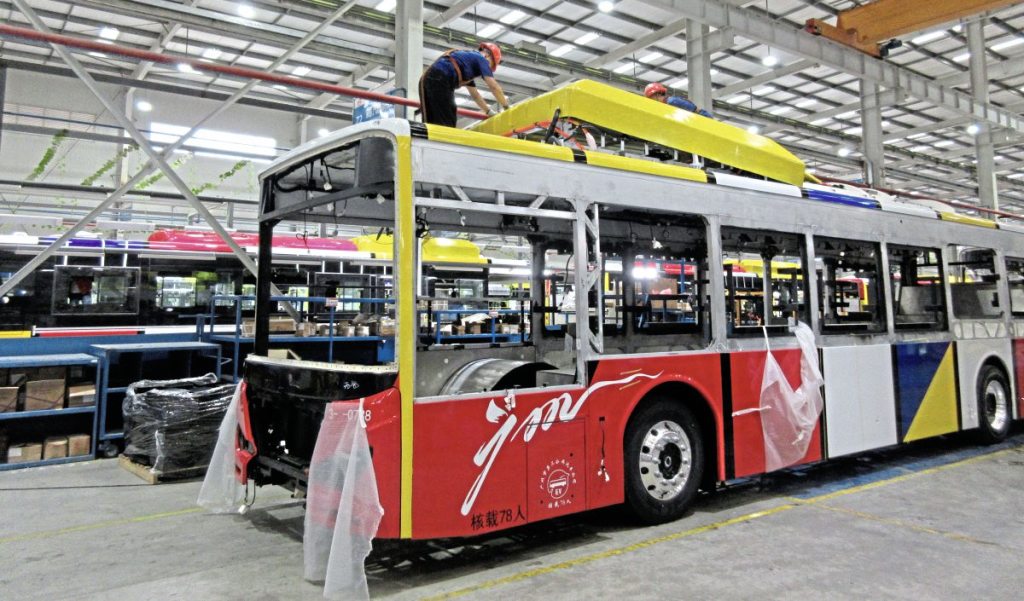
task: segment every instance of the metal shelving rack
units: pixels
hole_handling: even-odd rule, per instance
[[[106,455],[111,456],[110,451],[117,448],[116,441],[123,439],[124,435],[123,430],[107,431],[108,406],[111,394],[121,394],[127,392],[127,387],[110,387],[110,375],[112,366],[117,365],[120,356],[127,354],[147,354],[177,352],[186,352],[187,360],[183,377],[191,376],[192,359],[195,353],[215,359],[215,373],[219,378],[221,374],[221,345],[212,343],[183,341],[178,342],[112,344],[95,344],[90,347],[93,360],[100,359],[97,392],[97,426],[94,444]],[[136,379],[140,379],[145,375],[140,373]]]
[[[0,424],[13,423],[24,420],[40,419],[79,414],[92,414],[90,449],[89,454],[78,456],[8,464],[4,463],[0,464],[0,471],[89,460],[94,458],[97,444],[97,425],[99,381],[99,361],[97,357],[82,353],[67,354],[0,356],[0,369],[15,369],[44,367],[91,366],[95,371],[94,380],[96,384],[96,402],[91,406],[76,407],[59,409],[0,413]]]

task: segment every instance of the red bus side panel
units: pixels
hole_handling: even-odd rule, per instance
[[[730,365],[732,396],[733,453],[735,470],[732,476],[737,478],[765,472],[764,437],[760,412],[747,410],[760,408],[760,392],[766,355],[765,351],[732,352],[729,357]],[[789,382],[794,388],[800,385],[800,365],[801,353],[798,348],[772,351]],[[807,454],[800,464],[822,460],[821,429],[820,420],[814,432]]]
[[[369,418],[367,422],[367,437],[373,456],[373,461],[379,496],[384,513],[376,535],[381,538],[397,538],[399,534],[401,445],[400,406],[400,395],[396,387],[364,399],[364,411],[369,411]]]
[[[1024,390],[1021,389],[1024,384],[1024,339],[1016,339],[1012,341],[1013,347],[1014,370],[1016,379],[1016,388],[1018,408],[1017,413],[1017,418],[1024,418]]]

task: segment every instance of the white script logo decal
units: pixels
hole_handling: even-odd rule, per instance
[[[524,442],[529,442],[538,430],[547,431],[554,423],[569,421],[575,418],[591,394],[605,387],[628,384],[639,379],[657,379],[663,372],[653,375],[639,373],[617,380],[600,382],[586,389],[577,401],[573,401],[569,392],[564,392],[530,411],[517,429],[518,419],[514,413],[515,405],[514,391],[509,391],[504,398],[504,408],[500,407],[492,398],[486,412],[487,421],[497,423],[504,419],[499,428],[489,440],[482,445],[473,457],[474,464],[482,469],[470,489],[461,507],[461,515],[468,515],[485,481],[494,462],[506,442],[522,432]]]

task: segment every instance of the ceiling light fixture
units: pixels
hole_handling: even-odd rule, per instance
[[[215,60],[221,56],[222,51],[216,48],[206,48],[202,53],[203,58],[211,60]]]
[[[525,13],[519,10],[513,10],[506,14],[499,19],[500,22],[506,24],[510,25],[518,22],[527,16]]]
[[[628,63],[617,67],[612,71],[617,74],[621,74],[629,71],[633,67],[632,63]]]
[[[598,3],[598,9],[602,12],[606,13],[611,12],[614,8],[614,3],[609,0],[603,0]]]
[[[972,123],[966,129],[967,133],[973,136],[979,134],[981,130],[980,124]]]
[[[488,39],[491,38],[504,29],[504,27],[497,23],[491,23],[481,29],[477,33],[477,37],[484,38]]]
[[[111,27],[103,27],[99,33],[99,37],[105,40],[113,41],[117,39],[120,33],[118,29]]]
[[[688,85],[688,78],[682,78],[671,83],[669,86],[675,88],[682,88]]]
[[[550,52],[550,56],[555,57],[561,57],[568,53],[576,48],[573,44],[563,44],[563,45]]]
[[[798,108],[808,108],[816,104],[818,100],[812,99],[806,99],[794,104]]]
[[[585,45],[593,41],[600,36],[596,33],[592,32],[588,32],[577,38],[574,42],[578,45]]]
[[[853,152],[848,148],[844,147],[840,147],[837,152],[838,156],[843,157],[847,157]]]
[[[751,125],[746,128],[746,130],[750,133],[756,135],[760,133],[760,128],[756,125]]]
[[[138,100],[135,105],[136,109],[141,112],[149,112],[153,109],[153,105],[149,102],[145,100]]]
[[[943,29],[918,36],[912,39],[911,42],[915,45],[921,45],[940,39],[946,35],[946,30]]]
[[[302,77],[306,75],[310,72],[310,68],[306,66],[298,66],[293,69],[292,74],[297,77]]]
[[[1023,44],[1024,44],[1024,37],[1018,37],[993,45],[991,49],[994,51],[1000,51]]]
[[[384,0],[377,4],[375,8],[380,11],[385,12],[390,12],[395,9],[396,4],[396,0]]]
[[[191,64],[182,62],[177,64],[177,71],[184,73],[191,73],[195,71]]]
[[[253,19],[255,16],[255,9],[251,5],[244,3],[238,5],[237,10],[238,15],[244,18],[249,19]]]
[[[763,57],[761,62],[765,66],[769,67],[773,67],[777,65],[779,61],[778,57],[769,54]]]
[[[650,53],[639,59],[639,62],[647,64],[652,62],[662,57],[664,55],[660,52],[655,51]]]
[[[318,136],[322,137],[327,136],[330,132],[328,129],[324,128],[320,128],[318,131]]]

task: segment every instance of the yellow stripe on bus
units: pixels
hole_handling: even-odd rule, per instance
[[[639,159],[624,157],[605,153],[584,151],[588,165],[611,168],[626,171],[630,171],[705,183],[708,181],[706,173],[699,169]]]
[[[992,229],[996,229],[997,225],[995,221],[983,218],[970,216],[950,211],[939,211],[938,213],[941,220],[984,227]]]
[[[412,174],[411,163],[411,137],[400,135],[397,139],[397,156],[398,168],[397,187],[395,252],[397,257],[397,285],[399,302],[396,311],[399,336],[397,342],[399,375],[401,442],[400,532],[400,538],[412,538],[413,457],[415,358],[416,331],[417,327],[415,295],[415,253],[418,240],[415,233]]]
[[[566,147],[515,139],[435,125],[427,125],[428,140],[486,149],[570,162],[574,160],[572,151]]]

